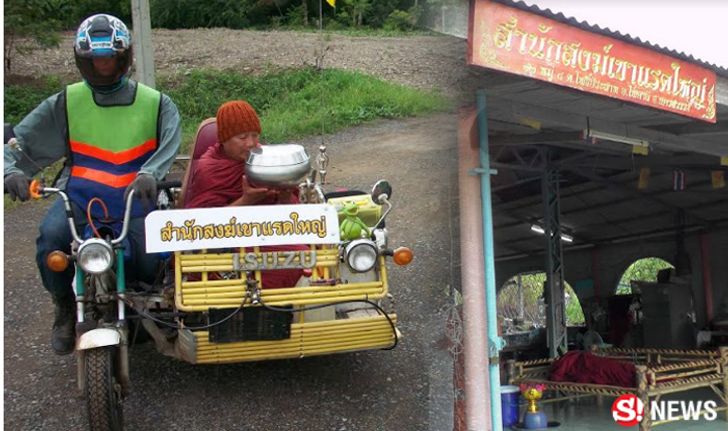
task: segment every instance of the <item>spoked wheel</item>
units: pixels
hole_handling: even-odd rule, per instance
[[[116,349],[112,347],[103,347],[88,350],[84,352],[85,362],[86,392],[90,431],[121,431],[123,427],[123,417],[121,387],[115,376],[115,361]]]

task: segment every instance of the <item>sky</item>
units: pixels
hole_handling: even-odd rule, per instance
[[[536,5],[542,9],[550,9],[555,13],[561,12],[568,17],[616,30],[661,46],[691,55],[696,58],[728,69],[728,0],[523,0],[527,5]]]

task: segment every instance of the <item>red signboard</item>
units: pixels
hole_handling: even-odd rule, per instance
[[[714,72],[660,53],[616,39],[593,33],[535,14],[486,0],[474,0],[470,18],[468,64],[504,71],[630,102],[695,118],[712,123],[716,123],[716,108],[715,95],[716,77]]]

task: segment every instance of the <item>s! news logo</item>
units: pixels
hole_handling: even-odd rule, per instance
[[[658,402],[653,400],[650,404],[650,408],[649,413],[652,421],[673,420],[691,420],[696,421],[702,418],[711,421],[717,419],[717,402],[712,400],[704,401],[694,401],[662,400]],[[628,427],[638,425],[644,417],[644,404],[635,394],[624,394],[616,399],[613,403],[611,409],[613,418],[616,423],[622,426]]]

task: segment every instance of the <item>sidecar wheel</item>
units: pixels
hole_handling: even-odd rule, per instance
[[[121,392],[120,386],[115,376],[115,363],[116,349],[112,347],[90,349],[84,352],[85,361],[86,393],[89,423],[91,431],[121,431],[123,427],[123,414]]]

